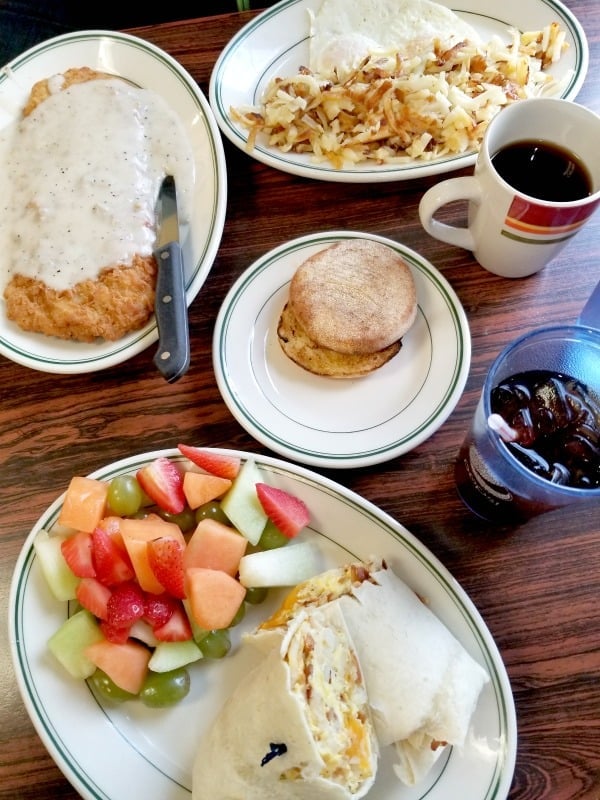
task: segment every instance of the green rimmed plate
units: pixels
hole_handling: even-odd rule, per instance
[[[230,288],[216,319],[213,342],[213,363],[219,389],[232,414],[251,435],[280,455],[305,464],[329,468],[352,468],[383,462],[409,451],[432,435],[442,425],[457,404],[467,380],[471,354],[471,339],[465,312],[453,289],[437,269],[413,250],[387,238],[359,232],[333,231],[300,237],[274,249],[253,263]],[[376,372],[359,379],[338,380],[312,375],[287,359],[277,340],[278,317],[287,299],[289,283],[297,267],[311,255],[339,240],[363,237],[386,244],[400,254],[410,266],[417,286],[418,312],[416,322],[403,338],[400,352]]]
[[[128,800],[133,796],[151,800],[190,800],[192,764],[196,743],[240,677],[259,656],[253,647],[240,646],[240,631],[255,628],[281,601],[281,592],[273,592],[265,604],[253,608],[236,631],[231,654],[221,661],[191,666],[191,692],[180,705],[167,709],[149,709],[135,701],[116,707],[98,701],[84,682],[71,679],[48,653],[46,641],[68,615],[67,605],[51,598],[33,549],[33,540],[40,528],[50,529],[56,523],[64,496],[60,496],[39,519],[26,540],[16,564],[9,599],[9,636],[14,667],[25,706],[47,750],[84,800]],[[310,508],[312,524],[299,536],[317,540],[324,568],[375,555],[383,558],[401,578],[429,603],[432,610],[490,675],[473,716],[471,732],[463,749],[448,749],[423,782],[411,789],[400,784],[392,771],[392,751],[383,750],[377,780],[368,800],[505,800],[511,785],[516,754],[517,734],[514,703],[505,667],[488,628],[468,596],[437,558],[401,525],[377,507],[340,485],[303,468],[270,457],[254,456],[266,482],[298,495]],[[160,455],[184,462],[176,449],[142,454],[108,465],[92,475],[106,481],[117,475],[133,472]],[[215,451],[248,458],[250,454],[219,449]]]
[[[271,78],[296,74],[301,66],[308,66],[309,12],[317,13],[322,0],[283,0],[246,24],[231,40],[223,50],[212,72],[209,90],[209,100],[219,126],[224,135],[236,146],[245,152],[249,132],[231,118],[230,107],[258,106],[265,89]],[[498,34],[505,42],[510,39],[509,28],[525,31],[538,30],[556,20],[565,32],[568,49],[550,71],[560,84],[559,96],[573,100],[582,85],[589,67],[589,49],[584,29],[569,8],[557,0],[504,0],[501,4],[493,0],[438,0],[441,4],[449,7],[478,31],[485,41]],[[476,154],[472,152],[443,157],[427,162],[418,161],[392,165],[365,163],[338,169],[327,163],[313,163],[310,154],[287,153],[269,145],[260,138],[249,155],[258,161],[285,172],[323,181],[370,183],[405,180],[449,172],[470,166],[475,162]]]
[[[152,90],[161,96],[179,116],[191,142],[194,158],[195,173],[193,186],[191,220],[181,230],[186,270],[186,298],[189,306],[206,280],[217,253],[224,227],[227,197],[227,177],[224,151],[219,130],[207,100],[190,74],[170,55],[150,43],[131,35],[107,31],[91,30],[67,34],[46,41],[21,54],[0,71],[0,133],[17,119],[32,85],[37,81],[75,67],[85,66],[120,76],[140,87]],[[43,372],[72,374],[97,371],[123,363],[158,340],[158,331],[154,316],[143,328],[115,342],[98,341],[93,343],[73,342],[23,331],[6,318],[4,304],[0,299],[0,354],[20,364]]]

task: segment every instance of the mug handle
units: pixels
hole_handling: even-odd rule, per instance
[[[475,249],[475,243],[470,230],[466,227],[462,228],[439,222],[434,217],[435,213],[443,206],[453,201],[468,200],[478,205],[481,200],[481,189],[478,179],[473,176],[466,176],[446,180],[439,183],[430,188],[422,197],[419,206],[419,215],[421,223],[427,232],[433,237],[452,245],[472,251]]]

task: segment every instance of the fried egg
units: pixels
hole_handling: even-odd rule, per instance
[[[481,39],[473,28],[450,9],[430,0],[323,0],[320,10],[312,16],[309,47],[309,68],[321,77],[337,77],[342,79],[354,70],[364,58],[370,55],[387,55],[398,52],[404,57],[412,57],[430,49],[434,40],[439,39],[450,46],[464,39],[477,42]]]

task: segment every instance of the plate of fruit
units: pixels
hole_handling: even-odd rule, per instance
[[[421,785],[408,788],[399,784],[386,753],[382,753],[376,784],[368,795],[375,800],[416,800],[427,795],[428,800],[500,800],[508,795],[517,747],[514,702],[504,665],[490,632],[470,599],[434,555],[393,518],[351,491],[307,469],[277,459],[230,450],[181,445],[177,448],[135,455],[109,465],[88,476],[75,475],[29,533],[16,564],[9,598],[9,624],[13,663],[23,701],[42,742],[68,780],[85,800],[130,800],[132,789],[146,800],[189,800],[192,792],[192,767],[198,743],[239,681],[261,657],[258,649],[245,645],[242,637],[272,614],[293,585],[324,570],[357,559],[381,558],[418,593],[490,676],[473,717],[473,737],[460,752],[453,748]]]

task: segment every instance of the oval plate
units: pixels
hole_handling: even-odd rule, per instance
[[[213,340],[213,364],[219,389],[232,414],[251,435],[277,453],[306,464],[329,468],[352,468],[378,463],[408,452],[433,434],[449,416],[462,394],[470,368],[471,342],[467,318],[455,292],[434,266],[412,250],[392,240],[372,234],[344,231],[335,231],[300,237],[271,251],[251,265],[231,287],[218,313]],[[283,352],[277,339],[278,317],[288,297],[289,284],[295,271],[305,259],[335,242],[352,238],[368,238],[393,248],[410,265],[417,287],[418,313],[415,323],[403,338],[400,352],[381,368],[363,378],[338,380],[311,374],[292,362]]]
[[[191,142],[195,161],[195,177],[191,223],[181,231],[186,269],[186,297],[189,306],[205,281],[215,259],[222,235],[225,219],[227,191],[227,178],[224,151],[219,130],[209,105],[194,79],[169,55],[155,46],[134,36],[106,31],[83,31],[53,38],[38,45],[14,59],[0,74],[0,130],[17,119],[32,85],[37,81],[76,66],[84,66],[118,75],[140,87],[152,90],[161,96],[180,117]],[[6,318],[4,302],[0,302],[0,352],[8,358],[27,367],[51,373],[80,373],[96,371],[119,364],[142,351],[159,339],[155,316],[141,329],[113,342],[79,343],[23,331]]]
[[[252,629],[277,606],[283,593],[272,590],[266,604],[254,607],[234,633],[234,647],[225,659],[191,665],[191,692],[185,700],[170,709],[149,709],[136,701],[114,706],[98,701],[84,681],[75,681],[48,654],[46,641],[68,616],[67,605],[51,598],[33,549],[33,539],[41,528],[51,529],[58,517],[64,494],[41,516],[25,542],[16,565],[9,598],[9,625],[13,662],[24,703],[40,737],[61,770],[85,800],[129,800],[133,796],[149,800],[190,800],[192,765],[196,744],[241,676],[255,663],[256,648],[239,646],[240,632]],[[393,518],[346,488],[303,468],[258,455],[254,458],[266,482],[299,496],[310,508],[312,523],[300,536],[317,540],[325,569],[374,555],[384,558],[392,569],[421,596],[426,598],[433,611],[492,678],[481,694],[472,723],[472,733],[461,752],[454,748],[444,754],[424,781],[412,789],[399,783],[392,770],[391,747],[383,750],[376,784],[369,794],[369,800],[505,800],[514,770],[517,736],[514,703],[506,671],[491,634],[470,599],[435,556]],[[139,455],[99,469],[93,476],[104,480],[135,471],[159,455],[186,463],[176,449]],[[236,451],[215,450],[246,459],[250,455]]]
[[[229,114],[230,107],[258,106],[268,83],[273,77],[294,75],[301,65],[308,65],[309,11],[317,12],[322,0],[284,0],[251,21],[232,38],[216,62],[210,81],[209,99],[219,126],[227,138],[240,149],[246,151],[247,130],[232,120]],[[512,27],[524,31],[537,30],[554,21],[558,22],[565,31],[569,48],[550,72],[558,79],[566,79],[560,96],[573,100],[581,86],[588,70],[589,52],[586,37],[582,27],[569,9],[556,0],[505,0],[500,4],[495,0],[438,0],[441,4],[451,8],[469,23],[486,39],[496,34],[507,40],[507,30]],[[375,165],[367,163],[337,170],[329,163],[313,163],[309,154],[286,153],[258,142],[249,155],[259,161],[280,170],[305,177],[329,181],[374,183],[409,179],[449,172],[472,165],[477,157],[474,153],[447,156],[428,162],[417,162],[398,165]]]

